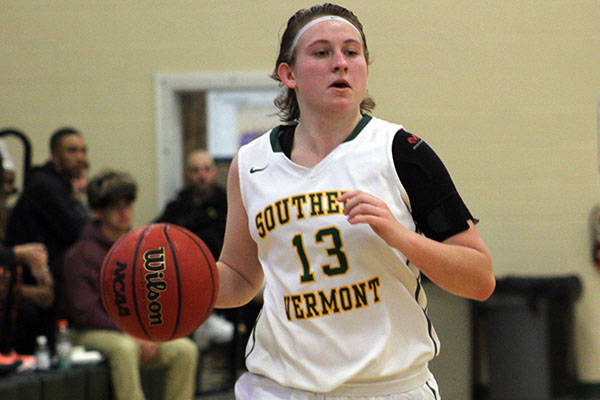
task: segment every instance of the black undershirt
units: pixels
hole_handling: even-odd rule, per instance
[[[429,238],[441,241],[468,229],[468,220],[475,220],[461,198],[446,168],[437,155],[425,141],[401,129],[395,135],[392,146],[392,152],[396,171],[409,197],[411,206],[411,212],[419,230]]]

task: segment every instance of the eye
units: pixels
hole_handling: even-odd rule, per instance
[[[352,57],[359,56],[361,53],[362,52],[356,49],[347,49],[345,52],[345,53],[347,56]]]
[[[313,54],[318,57],[324,57],[328,55],[328,50],[322,49],[318,50],[316,50]]]

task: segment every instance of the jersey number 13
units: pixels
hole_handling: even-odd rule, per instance
[[[324,249],[328,255],[337,259],[338,265],[333,267],[331,264],[325,264],[320,267],[327,276],[333,276],[343,274],[349,269],[347,258],[343,250],[343,245],[340,230],[336,227],[326,227],[318,230],[315,235],[315,243],[319,244],[327,242],[333,246]],[[296,234],[292,240],[292,244],[295,248],[302,265],[302,273],[300,276],[300,283],[306,283],[311,282],[315,280],[310,263],[305,250],[303,234]]]

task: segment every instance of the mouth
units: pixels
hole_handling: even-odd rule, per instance
[[[349,83],[346,80],[340,79],[335,81],[330,85],[330,87],[338,89],[343,89],[350,88],[350,87]]]

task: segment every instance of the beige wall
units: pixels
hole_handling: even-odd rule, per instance
[[[376,115],[405,125],[410,130],[426,139],[443,158],[473,213],[481,219],[479,228],[493,255],[497,275],[579,273],[584,283],[584,296],[577,306],[577,345],[581,379],[600,383],[600,272],[591,263],[590,210],[600,201],[597,150],[597,103],[600,92],[600,8],[596,0],[516,1],[475,2],[470,0],[418,1],[375,1],[351,0],[343,3],[356,12],[364,24],[373,58],[369,88],[378,103]],[[3,0],[0,13],[0,127],[12,126],[23,130],[31,137],[36,163],[47,158],[47,135],[59,125],[71,124],[83,130],[89,144],[93,172],[108,165],[132,171],[140,181],[141,191],[136,220],[139,225],[156,216],[156,180],[154,78],[156,73],[270,70],[274,61],[279,33],[292,11],[313,3],[264,1],[170,1],[157,8],[158,2],[126,2],[111,0],[92,3],[69,0],[46,2]]]

